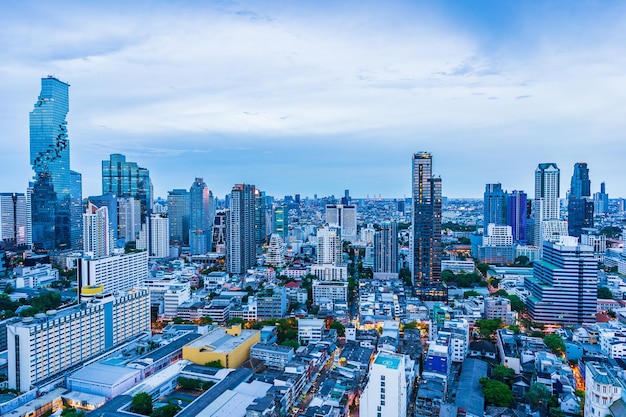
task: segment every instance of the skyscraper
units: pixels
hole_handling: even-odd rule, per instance
[[[543,237],[541,231],[541,223],[544,221],[560,219],[559,203],[560,189],[560,170],[555,163],[541,163],[535,171],[535,197],[533,201],[533,220],[535,229],[533,234],[534,240],[533,245],[542,247]]]
[[[113,234],[110,226],[108,207],[106,206],[99,207],[88,201],[86,212],[83,215],[83,239],[84,251],[89,254],[94,258],[98,258],[110,256],[114,246],[113,241]]]
[[[374,234],[374,267],[373,272],[396,273],[398,272],[398,232],[397,223],[393,222],[382,222],[380,226],[381,229]]]
[[[144,249],[148,251],[150,259],[151,258],[161,259],[169,257],[169,220],[166,213],[152,213],[147,222],[143,224],[137,238],[136,245],[137,249]]]
[[[191,211],[190,206],[190,195],[188,191],[184,189],[175,189],[168,192],[168,210],[170,230],[169,233],[170,242],[177,242],[183,245],[189,245],[190,215]]]
[[[336,225],[328,226],[318,227],[317,234],[318,247],[317,250],[317,264],[323,265],[331,264],[337,266],[341,266],[342,262],[342,250],[341,237],[339,229]]]
[[[191,255],[205,254],[211,250],[212,230],[214,213],[213,208],[213,198],[212,194],[202,178],[196,178],[190,189],[189,195],[190,213],[190,221],[189,219],[190,229],[189,236]]]
[[[506,224],[507,213],[506,209],[507,193],[503,191],[500,183],[493,184],[486,184],[484,195],[484,229],[486,233],[487,228],[490,223],[500,226]]]
[[[141,229],[141,202],[132,197],[117,197],[117,214],[118,234],[118,238],[124,240],[124,242],[131,242],[136,241],[137,235]]]
[[[115,244],[118,237],[118,200],[115,195],[111,194],[104,194],[106,195],[95,196],[91,196],[87,197],[87,201],[93,204],[98,207],[107,207],[109,227],[113,238],[113,244]]]
[[[34,171],[36,183],[33,187],[33,200],[37,203],[32,209],[32,215],[34,219],[33,230],[33,242],[36,247],[44,249],[68,249],[72,247],[71,232],[70,193],[71,193],[69,140],[67,133],[67,124],[66,117],[69,110],[68,84],[49,76],[42,79],[42,85],[41,92],[30,116],[30,162]]]
[[[606,191],[606,187],[604,182],[601,182],[600,192],[594,194],[593,198],[594,204],[594,214],[607,214],[609,211],[609,197]]]
[[[6,243],[10,243],[16,246],[27,244],[28,233],[27,216],[26,197],[24,193],[0,193],[0,239]]]
[[[274,233],[278,234],[286,243],[288,234],[288,214],[285,205],[279,205],[274,210]]]
[[[102,194],[110,193],[123,198],[131,197],[140,201],[141,207],[141,222],[144,223],[151,212],[152,204],[152,186],[149,175],[148,169],[140,167],[136,162],[126,162],[126,156],[119,154],[110,154],[110,160],[102,161]]]
[[[255,264],[256,259],[255,242],[255,186],[247,184],[236,184],[231,191],[229,200],[230,204],[230,208],[228,213],[227,230],[227,271],[230,273],[239,274],[244,273]]]
[[[593,248],[579,244],[576,238],[568,236],[563,236],[558,243],[543,242],[543,259],[534,261],[533,276],[525,279],[525,287],[531,294],[527,299],[528,312],[532,320],[536,322],[566,325],[585,323],[592,323],[596,322],[597,300],[597,281],[598,277],[597,262],[594,257]]]
[[[568,232],[570,236],[580,237],[583,228],[593,227],[594,204],[590,197],[591,196],[589,174],[587,163],[579,162],[574,165],[574,170],[571,181],[571,186],[568,201]]]
[[[526,231],[527,209],[527,194],[522,191],[515,190],[507,195],[507,212],[506,225],[511,226],[514,243],[525,244],[527,240]]]
[[[326,224],[339,226],[341,230],[341,239],[353,243],[357,241],[357,211],[356,206],[352,205],[335,204],[326,206]]]
[[[82,216],[83,212],[82,191],[82,175],[75,171],[70,171],[70,204],[71,240],[72,248],[83,248],[83,229]]]
[[[413,213],[412,234],[412,247],[413,251],[412,258],[412,276],[417,296],[423,300],[447,302],[447,290],[441,280],[441,257],[442,253],[441,234],[442,196],[441,179],[432,177],[432,155],[424,151],[413,154],[412,179]]]

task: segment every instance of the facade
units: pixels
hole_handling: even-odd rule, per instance
[[[298,319],[298,342],[307,344],[311,342],[316,342],[321,340],[325,326],[324,320],[320,319]]]
[[[288,228],[288,215],[287,208],[285,205],[281,205],[274,208],[274,219],[273,223],[274,227],[274,233],[278,234],[285,241],[287,241],[289,229]]]
[[[29,391],[39,382],[55,377],[61,378],[69,368],[84,362],[119,344],[150,330],[150,315],[148,291],[143,289],[131,291],[116,297],[110,294],[104,294],[88,303],[56,311],[52,310],[45,314],[38,315],[34,318],[24,318],[21,322],[7,325],[9,387],[24,392]]]
[[[212,251],[224,253],[226,249],[227,224],[228,214],[228,210],[218,210],[215,215],[213,224]]]
[[[355,205],[347,205],[340,204],[336,205],[326,205],[326,223],[340,228],[342,240],[348,241],[353,243],[357,241],[357,210]]]
[[[190,215],[189,216],[189,236],[190,250],[192,255],[200,255],[211,251],[212,231],[214,213],[213,204],[213,196],[202,178],[196,178],[190,189],[189,194]]]
[[[506,225],[507,213],[506,207],[507,199],[507,193],[503,191],[500,183],[496,183],[492,184],[486,184],[484,195],[484,228],[486,231],[488,224],[502,225]]]
[[[136,241],[137,236],[141,229],[141,202],[132,197],[117,197],[118,233],[118,238],[124,240],[124,242],[132,242]]]
[[[109,227],[113,236],[114,243],[118,238],[118,200],[116,196],[112,194],[104,194],[106,195],[95,196],[91,196],[87,197],[87,201],[91,203],[100,208],[106,206],[108,211],[108,215]],[[81,216],[84,214],[84,207]],[[81,207],[83,207],[82,202],[81,203]]]
[[[83,215],[83,250],[94,258],[106,257],[110,255],[114,246],[113,237],[113,233],[110,226],[108,207],[97,207],[94,203],[88,202],[86,211]]]
[[[69,85],[51,76],[42,79],[41,91],[33,110],[30,114],[30,160],[35,176],[32,201],[33,241],[35,247],[48,250],[57,249],[70,249],[72,245],[71,236],[71,188],[70,155],[66,116],[69,111]]]
[[[585,398],[584,417],[601,417],[623,415],[617,413],[618,406],[622,413],[625,409],[623,396],[626,391],[626,387],[623,379],[617,375],[605,364],[590,361],[586,363],[585,380]]]
[[[580,162],[574,165],[574,170],[571,181],[571,186],[568,201],[568,231],[570,236],[580,237],[583,228],[588,228],[593,227],[594,201],[591,198],[591,187],[589,177],[589,170],[586,163]]]
[[[219,361],[223,367],[228,368],[235,369],[239,367],[250,358],[250,348],[260,341],[260,332],[257,330],[242,330],[240,324],[229,328],[215,328],[207,334],[184,346],[183,349],[183,359],[188,360],[199,365],[204,365],[210,362]]]
[[[586,323],[594,323],[596,320],[598,271],[592,248],[579,244],[575,237],[562,237],[558,243],[544,242],[543,249],[543,259],[534,261],[533,277],[525,278],[525,287],[531,294],[527,299],[528,312],[532,320],[537,322],[566,325]]]
[[[518,244],[526,244],[527,240],[526,230],[527,210],[527,194],[522,191],[515,190],[507,195],[507,213],[506,224],[511,227],[514,242]]]
[[[606,192],[606,187],[604,182],[602,182],[600,188],[600,192],[594,193],[593,197],[594,207],[594,213],[599,214],[607,214],[609,211],[609,196]]]
[[[257,318],[260,320],[275,318],[281,318],[285,316],[288,306],[288,301],[286,291],[284,287],[275,287],[258,292],[256,295],[257,311]]]
[[[233,188],[230,195],[230,210],[228,211],[227,230],[227,237],[226,241],[227,247],[227,270],[229,273],[240,274],[244,273],[255,264],[256,259],[255,228],[255,186],[247,184],[236,184]]]
[[[411,243],[412,251],[412,280],[419,298],[423,300],[447,302],[447,290],[441,279],[441,254],[442,250],[441,237],[442,196],[441,179],[432,176],[432,157],[430,153],[420,152],[413,155],[412,184],[413,208],[412,239]]]
[[[79,173],[74,171],[70,171],[70,236],[72,244],[72,248],[81,248],[83,244],[82,240],[83,236],[82,221],[83,208],[82,199],[82,175]]]
[[[143,282],[149,275],[148,264],[148,251],[138,252],[112,256],[97,259],[84,257],[77,261],[78,292],[81,294],[84,287],[96,286],[102,286],[106,292],[126,291],[141,286]]]
[[[335,266],[331,264],[326,264],[324,265],[315,265],[311,266],[311,274],[316,276],[318,280],[325,281],[347,281],[348,278],[347,267],[343,266]]]
[[[185,245],[189,245],[190,217],[190,193],[184,189],[175,189],[168,192],[168,207],[170,241],[172,243],[176,242]]]
[[[360,398],[359,413],[360,417],[405,417],[407,414],[407,409],[409,397],[407,386],[407,377],[405,371],[407,356],[384,351],[380,351],[376,356],[370,367],[367,384]]]
[[[484,302],[485,314],[485,319],[500,319],[503,325],[509,325],[513,324],[511,321],[511,303],[509,299],[504,297],[487,297]]]
[[[28,244],[27,200],[25,193],[0,193],[0,240],[6,243],[10,242],[16,246],[24,245]]]
[[[535,229],[533,233],[533,245],[541,247],[544,239],[542,232],[542,222],[550,220],[560,220],[559,204],[560,190],[560,171],[555,163],[541,163],[535,171],[535,197],[533,201],[533,222]]]
[[[139,234],[136,245],[136,249],[147,250],[150,258],[161,259],[170,257],[169,248],[169,217],[165,214],[160,214],[154,213],[149,216],[149,221],[142,225],[142,229]]]
[[[317,239],[318,243],[317,254],[317,265],[324,265],[331,264],[329,265],[341,266],[342,262],[342,247],[340,229],[335,226],[323,226],[317,229]]]
[[[261,343],[257,343],[251,347],[250,354],[251,358],[263,361],[268,368],[278,370],[283,370],[288,363],[292,361],[294,354],[294,349],[290,347],[280,346]]]
[[[285,263],[285,255],[286,249],[285,244],[281,236],[275,233],[273,233],[270,237],[269,243],[266,255],[266,264],[276,267],[284,267]]]
[[[140,218],[142,223],[145,222],[152,210],[152,186],[149,175],[149,170],[138,166],[136,162],[126,162],[126,156],[120,154],[111,154],[109,160],[102,161],[102,193],[105,194],[109,193],[117,196],[126,198],[130,197],[140,201]]]
[[[380,231],[376,232],[374,236],[374,268],[373,272],[398,273],[398,234],[397,223],[393,222],[382,222]]]
[[[319,304],[321,300],[331,300],[334,302],[339,302],[344,303],[348,301],[348,285],[347,281],[327,281],[313,280],[312,287],[312,295],[314,304]]]

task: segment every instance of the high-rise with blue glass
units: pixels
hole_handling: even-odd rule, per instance
[[[33,187],[32,206],[32,221],[33,243],[35,247],[48,250],[57,249],[68,249],[72,247],[72,228],[71,201],[72,187],[71,180],[69,142],[66,117],[69,110],[68,85],[54,77],[50,76],[42,79],[41,92],[30,115],[30,161],[35,174],[35,183]]]
[[[196,178],[189,191],[189,200],[190,210],[189,223],[190,227],[189,238],[191,255],[205,254],[211,250],[212,229],[214,216],[213,205],[213,197],[203,178]]]

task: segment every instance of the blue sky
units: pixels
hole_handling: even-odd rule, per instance
[[[32,175],[28,160],[28,116],[39,92],[41,76],[52,74],[71,84],[68,123],[73,169],[83,173],[84,195],[100,193],[100,161],[117,152],[150,169],[157,196],[175,188],[188,188],[199,175],[220,198],[237,182],[253,183],[270,194],[339,195],[348,187],[353,196],[410,196],[411,153],[425,150],[434,153],[434,172],[442,176],[445,196],[481,197],[486,182],[501,182],[506,190],[521,189],[533,194],[533,172],[539,162],[556,162],[562,170],[562,189],[567,189],[575,161],[588,162],[594,193],[605,180],[611,197],[626,196],[623,162],[626,155],[626,4],[615,1],[477,1],[399,2],[349,1],[284,2],[178,1],[106,2],[32,1],[0,4],[0,104],[2,191],[23,191]]]

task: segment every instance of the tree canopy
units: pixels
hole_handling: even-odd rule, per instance
[[[496,380],[485,378],[481,378],[480,381],[485,396],[485,400],[489,403],[499,407],[509,407],[514,401],[514,399],[510,389],[505,383]]]
[[[489,337],[494,334],[496,330],[502,326],[502,321],[498,318],[494,319],[488,319],[476,320],[475,325],[480,328],[480,334],[484,337]]]
[[[556,354],[562,353],[565,349],[565,345],[562,337],[556,334],[551,334],[544,337],[543,341],[545,345],[549,348]]]
[[[181,409],[178,405],[174,404],[168,404],[166,405],[158,408],[153,411],[150,415],[150,417],[174,417]]]
[[[526,394],[526,398],[530,404],[535,406],[540,405],[547,405],[549,401],[551,396],[550,392],[546,386],[540,383],[533,383],[529,390]]]
[[[605,287],[599,287],[597,293],[597,298],[602,299],[613,299],[613,295],[609,288]]]
[[[133,396],[131,408],[134,413],[140,414],[148,416],[152,413],[153,409],[153,403],[152,398],[147,392],[141,392]]]

